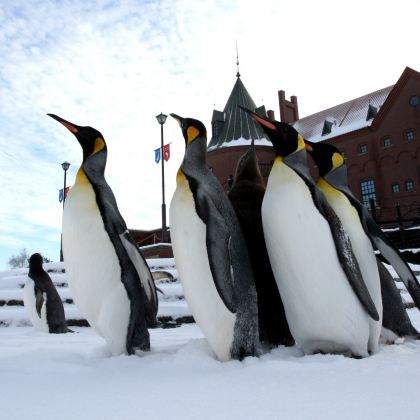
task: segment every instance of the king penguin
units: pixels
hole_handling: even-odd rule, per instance
[[[380,335],[382,326],[382,316],[383,310],[382,305],[381,286],[377,262],[371,242],[364,230],[359,217],[358,211],[341,191],[335,188],[335,185],[346,183],[346,177],[347,173],[339,169],[344,166],[344,158],[337,148],[329,144],[313,143],[305,141],[306,150],[310,153],[318,167],[319,173],[319,178],[317,184],[318,188],[322,191],[328,202],[339,218],[351,242],[353,251],[358,262],[362,275],[379,315],[379,321],[370,319],[370,330],[369,348],[371,352],[376,352],[378,348]]]
[[[328,201],[342,221],[344,227],[350,238],[364,278],[377,308],[381,307],[382,295],[384,302],[384,320],[379,324],[388,329],[394,330],[397,335],[401,337],[404,331],[406,336],[416,335],[415,329],[410,327],[411,323],[402,304],[400,294],[396,294],[396,287],[393,280],[381,263],[377,262],[374,253],[374,247],[378,248],[384,257],[393,262],[393,266],[406,286],[417,306],[419,307],[419,283],[399,252],[378,226],[364,206],[355,198],[348,186],[347,175],[347,167],[340,151],[333,145],[325,143],[315,143],[305,140],[306,148],[318,167],[320,177],[317,184],[326,197]]]
[[[177,175],[177,186],[170,205],[170,225],[173,250],[176,263],[187,301],[195,320],[204,334],[217,359],[224,361],[258,355],[259,351],[257,296],[246,246],[234,211],[221,185],[206,165],[206,129],[200,121],[171,114],[179,122],[186,145],[185,155]]]
[[[72,332],[67,326],[65,319],[65,315],[63,305],[60,297],[48,273],[43,268],[43,257],[38,253],[34,253],[29,259],[29,267],[28,278],[25,284],[23,294],[24,305],[29,316],[31,322],[35,328],[42,331],[56,334]]]
[[[75,135],[83,150],[83,161],[77,173],[75,184],[70,190],[64,206],[62,237],[63,253],[68,281],[76,304],[88,321],[106,341],[113,355],[132,354],[137,350],[150,350],[150,340],[147,325],[151,326],[156,322],[157,306],[157,297],[153,278],[143,256],[128,231],[125,222],[120,213],[113,193],[104,176],[107,154],[106,143],[101,133],[92,127],[81,127],[52,114],[47,114],[63,125]]]
[[[246,110],[261,126],[273,144],[276,155],[272,169],[270,173],[262,206],[262,216],[265,239],[272,267],[280,293],[282,297],[290,329],[299,347],[307,354],[318,353],[336,353],[360,357],[369,355],[370,318],[378,320],[379,316],[362,276],[350,242],[344,231],[340,221],[312,180],[307,166],[305,144],[303,139],[294,128],[287,124],[268,120],[251,111]]]
[[[259,169],[258,160],[253,139],[249,148],[245,154],[241,156],[238,162],[232,187],[228,193],[229,198],[239,221],[247,247],[253,272],[258,300],[258,313],[260,341],[270,346],[283,345],[290,346],[294,344],[294,340],[290,332],[283,305],[272,270],[265,243],[261,215],[261,207],[265,191],[264,181]]]

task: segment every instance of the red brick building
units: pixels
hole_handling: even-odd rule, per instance
[[[286,108],[288,112],[281,113],[281,119],[286,122],[290,122],[307,140],[327,142],[335,145],[343,152],[347,163],[350,189],[369,208],[372,198],[376,204],[376,215],[379,221],[390,220],[397,218],[397,205],[403,218],[420,218],[420,73],[406,67],[396,84],[317,113],[300,119],[295,119],[289,101],[285,100],[284,93],[280,93],[280,109]],[[297,112],[297,99],[292,104]]]
[[[284,91],[279,91],[280,120],[293,124],[298,131],[307,139],[315,142],[322,141],[333,143],[343,151],[348,167],[350,187],[356,196],[369,207],[372,198],[376,205],[376,215],[379,220],[388,220],[397,218],[397,204],[403,218],[420,217],[420,73],[406,67],[396,84],[300,119],[297,98],[293,95],[290,100],[286,100]],[[234,174],[238,159],[246,150],[254,137],[263,175],[267,178],[274,156],[272,148],[262,131],[249,116],[238,109],[238,104],[254,110],[262,115],[274,118],[274,114],[271,110],[266,113],[264,107],[257,108],[238,75],[236,82],[223,112],[214,110],[212,121],[212,137],[208,146],[208,163],[226,190],[229,176]],[[316,177],[316,170],[313,164],[313,173]]]

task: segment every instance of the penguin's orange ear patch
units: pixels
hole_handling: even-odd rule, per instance
[[[187,130],[187,135],[188,143],[190,143],[198,137],[200,132],[199,131],[196,127],[192,126],[189,126]]]
[[[105,145],[105,143],[103,139],[99,137],[95,139],[95,143],[94,150],[92,154],[93,155],[103,149],[104,149]]]

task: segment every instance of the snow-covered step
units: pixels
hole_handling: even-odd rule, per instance
[[[165,323],[181,323],[194,321],[185,299],[175,266],[173,257],[166,259],[155,259],[147,260],[155,279],[157,286],[163,293],[158,293],[159,304],[158,321]],[[27,280],[28,269],[19,269],[0,272],[0,326],[6,326],[10,325],[21,326],[30,325],[23,303],[23,286]],[[67,321],[71,325],[87,325],[86,321],[73,302],[72,293],[67,284],[66,276],[63,263],[45,263],[44,268],[49,274],[63,302]]]

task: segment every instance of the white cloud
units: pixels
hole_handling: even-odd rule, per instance
[[[419,70],[416,17],[420,10],[417,0],[408,0],[398,5],[392,1],[353,2],[340,9],[334,1],[297,1],[261,0],[257,3],[225,0],[204,2],[188,0],[164,1],[21,1],[0,3],[0,164],[0,231],[7,246],[0,249],[0,266],[27,241],[42,252],[44,247],[52,252],[54,239],[60,238],[61,207],[57,199],[63,180],[60,162],[71,161],[67,184],[72,184],[81,159],[81,150],[75,138],[64,128],[44,114],[52,112],[80,125],[90,125],[100,130],[107,141],[109,152],[106,176],[128,225],[134,228],[152,228],[160,225],[160,166],[155,164],[153,150],[160,146],[160,128],[154,115],[173,112],[203,120],[209,131],[213,107],[222,110],[235,81],[235,41],[239,42],[241,78],[258,105],[262,103],[278,112],[277,89],[283,89],[298,96],[301,116],[311,113],[394,83],[407,64]],[[172,158],[166,165],[167,201],[168,207],[175,184],[175,174],[182,159],[184,146],[177,124],[169,118],[164,126],[166,142],[172,141]],[[58,252],[49,257],[58,259]],[[13,239],[13,231],[19,239]]]

